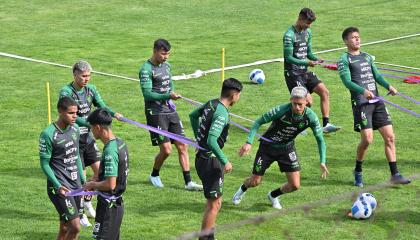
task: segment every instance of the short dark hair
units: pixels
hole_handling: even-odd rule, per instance
[[[78,106],[75,100],[69,97],[66,96],[59,99],[57,105],[57,109],[60,113],[60,111],[65,111],[71,106]]]
[[[348,36],[354,32],[360,33],[359,32],[359,31],[357,27],[349,27],[345,29],[342,34],[342,39],[345,40],[346,40]]]
[[[221,97],[222,97],[226,98],[231,96],[234,92],[241,92],[243,87],[241,82],[238,80],[234,78],[228,78],[223,81],[222,91],[221,89]]]
[[[310,9],[308,8],[305,8],[301,9],[301,10],[299,14],[299,18],[312,22],[314,22],[316,20],[316,16],[314,12]]]
[[[110,126],[112,122],[112,117],[110,113],[107,109],[101,108],[97,108],[88,116],[87,120],[91,125],[95,125],[97,124],[103,126]]]
[[[166,51],[170,51],[171,47],[170,43],[167,40],[163,39],[157,39],[154,43],[154,50],[158,51],[159,50],[164,49]]]

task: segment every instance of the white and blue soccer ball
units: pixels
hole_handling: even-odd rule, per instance
[[[255,69],[251,71],[249,75],[249,78],[252,83],[261,84],[263,84],[265,80],[265,75],[263,71],[264,70],[259,69]]]
[[[358,199],[361,200],[363,200],[367,202],[371,207],[373,212],[375,210],[377,206],[377,202],[374,196],[370,193],[364,193],[360,195],[359,195]]]
[[[372,214],[373,211],[371,206],[367,201],[363,200],[361,200],[358,198],[354,203],[351,209],[351,213],[353,218],[358,219],[365,219],[369,218]]]

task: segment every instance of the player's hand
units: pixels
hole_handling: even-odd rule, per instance
[[[238,153],[240,157],[241,157],[248,154],[251,149],[252,145],[248,143],[246,143],[239,149]]]
[[[321,163],[320,167],[322,172],[321,177],[321,178],[326,179],[329,174],[328,168],[327,168],[326,164],[322,163]]]
[[[65,196],[67,192],[68,193],[71,192],[69,189],[64,186],[62,186],[58,189],[58,193],[61,195]]]
[[[396,95],[398,91],[392,86],[389,86],[389,93],[394,96],[395,95]]]
[[[182,97],[181,96],[181,95],[174,92],[172,92],[170,93],[170,97],[172,100],[176,100]]]
[[[122,120],[120,119],[124,116],[123,115],[119,113],[115,113],[114,117],[118,120]]]
[[[232,164],[229,162],[224,166],[224,171],[225,173],[229,173],[232,172],[233,168]]]
[[[365,97],[369,100],[373,99],[374,97],[375,99],[375,95],[370,91],[365,89],[363,94],[364,96]]]
[[[317,65],[317,63],[318,62],[309,60],[308,62],[308,66],[311,67],[315,67],[313,66]]]
[[[96,183],[93,181],[89,181],[87,182],[82,186],[84,190],[89,191],[93,190],[94,189],[94,185]]]

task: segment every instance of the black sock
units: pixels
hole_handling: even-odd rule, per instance
[[[389,162],[389,165],[392,176],[393,175],[397,174],[399,172],[397,168],[397,163],[395,162]]]
[[[323,127],[325,127],[329,122],[329,117],[323,117]]]
[[[241,186],[241,190],[244,192],[246,192],[248,188],[243,184]]]
[[[190,171],[183,171],[183,175],[186,186],[191,180]]]
[[[159,176],[159,171],[161,170],[153,168],[151,175],[153,177]]]
[[[279,189],[281,188],[279,188],[274,190],[270,193],[273,198],[275,198],[283,194],[283,192]]]
[[[356,160],[356,163],[354,171],[357,172],[362,172],[362,167],[363,161]]]

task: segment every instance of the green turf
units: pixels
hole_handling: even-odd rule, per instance
[[[313,8],[319,17],[312,27],[314,51],[343,47],[341,31],[350,24],[360,28],[363,42],[369,42],[418,32],[420,6],[414,1],[286,1],[265,0],[259,1],[198,1],[146,1],[2,1],[0,11],[0,51],[70,65],[79,59],[89,60],[95,70],[137,78],[138,67],[150,56],[153,41],[160,37],[168,39],[173,47],[170,61],[176,74],[186,73],[220,67],[221,48],[226,48],[226,62],[227,66],[282,57],[282,35],[289,25],[295,22],[298,11],[305,6]],[[54,116],[59,89],[73,79],[69,69],[1,57],[0,70],[2,74],[0,105],[2,112],[0,147],[1,203],[0,211],[1,239],[54,239],[58,230],[57,214],[46,193],[46,180],[39,167],[38,148],[38,136],[47,123],[45,83],[50,81]],[[165,189],[154,189],[147,181],[157,148],[151,147],[148,132],[125,123],[115,122],[114,132],[128,143],[131,158],[129,181],[125,197],[126,211],[121,229],[122,239],[166,239],[199,229],[205,201],[201,193],[183,191],[183,179],[175,152],[166,162],[161,172]],[[257,225],[245,226],[216,234],[219,239],[416,239],[420,234],[419,181],[414,181],[412,185],[373,191],[381,206],[369,221],[358,221],[347,219],[344,213],[351,205],[350,199],[333,202],[305,213],[300,210]],[[298,137],[297,147],[302,167],[302,188],[297,192],[281,197],[285,209],[356,190],[352,185],[352,171],[358,135],[353,131],[349,95],[335,72],[317,67],[315,71],[330,89],[332,122],[343,127],[342,131],[327,137],[327,159],[331,174],[326,181],[320,181],[319,158],[313,135]],[[274,166],[268,171],[262,185],[249,191],[240,206],[233,206],[230,201],[233,194],[250,172],[257,144],[253,148],[251,155],[241,159],[235,154],[246,138],[246,134],[232,127],[225,152],[234,165],[234,172],[225,177],[225,198],[217,222],[219,226],[274,211],[266,199],[267,192],[279,186],[285,179]],[[225,77],[235,77],[243,81],[245,86],[240,102],[232,108],[232,112],[253,119],[275,105],[288,101],[288,93],[284,82],[282,62],[259,66],[267,76],[266,84],[259,86],[249,84],[247,78],[250,68],[228,71]],[[109,106],[127,117],[145,123],[144,106],[138,83],[116,78],[93,75],[92,80]],[[419,120],[407,114],[390,107],[395,129],[399,167],[403,174],[409,176],[419,172]],[[363,47],[363,50],[375,55],[378,61],[419,67],[418,58],[420,41],[420,37]],[[175,82],[177,92],[201,102],[218,96],[221,83],[219,74],[211,74],[202,78]],[[366,186],[386,181],[390,175],[384,155],[382,138],[376,132],[374,143],[369,150],[364,167]],[[418,86],[404,84],[400,80],[386,79],[402,92],[420,99]],[[193,106],[178,100],[179,114],[186,128],[187,136],[193,136],[187,117]],[[393,101],[418,112],[420,107],[394,96]],[[325,59],[338,59],[342,51],[319,55]],[[198,181],[194,168],[194,152],[191,147],[190,152],[193,178]],[[92,229],[83,228],[80,239],[89,239]],[[319,98],[315,96],[314,110],[319,114]],[[243,124],[250,127],[248,122],[237,120]]]

